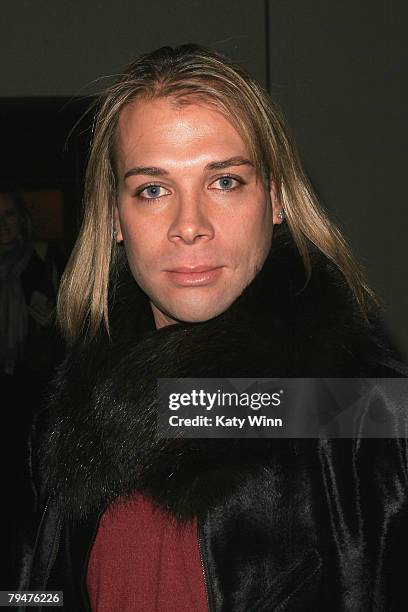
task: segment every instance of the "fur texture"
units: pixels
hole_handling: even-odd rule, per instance
[[[47,408],[39,416],[34,461],[37,486],[42,499],[55,494],[63,518],[84,518],[110,503],[119,495],[128,496],[137,489],[146,491],[156,503],[181,520],[190,518],[223,501],[257,466],[272,462],[274,457],[295,456],[302,446],[299,441],[256,440],[240,439],[156,439],[156,378],[161,377],[316,377],[388,376],[395,356],[387,341],[378,313],[372,313],[369,324],[365,321],[345,280],[337,268],[316,249],[312,249],[312,276],[307,285],[302,261],[286,229],[282,225],[274,235],[273,246],[260,272],[228,310],[210,321],[194,324],[182,323],[156,330],[147,296],[138,288],[126,265],[120,273],[118,286],[110,305],[111,341],[102,331],[88,347],[75,346],[60,367]]]

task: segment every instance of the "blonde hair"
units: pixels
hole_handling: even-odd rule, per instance
[[[109,335],[108,305],[109,301],[109,279],[123,257],[113,235],[113,209],[116,200],[115,141],[118,118],[124,107],[137,98],[170,97],[180,104],[187,104],[198,99],[215,106],[234,126],[245,142],[258,172],[274,182],[279,200],[285,211],[286,222],[303,260],[308,281],[311,273],[311,267],[308,243],[312,243],[330,259],[343,274],[365,316],[370,306],[379,302],[367,284],[362,269],[354,259],[341,233],[319,203],[305,174],[280,112],[267,93],[246,71],[215,51],[191,43],[176,48],[165,47],[141,56],[129,65],[100,98],[94,122],[93,135],[85,181],[84,202],[84,216],[79,235],[62,279],[57,304],[57,320],[65,338],[69,344],[80,338],[84,341],[92,339],[103,323]]]

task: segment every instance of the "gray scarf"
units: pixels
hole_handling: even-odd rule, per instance
[[[12,375],[16,364],[23,354],[24,343],[28,329],[28,317],[27,306],[20,278],[28,263],[33,251],[32,244],[18,242],[13,248],[1,254],[0,259],[0,371]]]

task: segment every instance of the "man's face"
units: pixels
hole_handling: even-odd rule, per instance
[[[175,107],[167,97],[150,101],[137,100],[123,110],[119,119],[117,138],[118,201],[115,210],[116,240],[122,240],[133,276],[150,300],[157,328],[179,321],[197,322],[208,320],[225,311],[242,292],[262,266],[271,246],[273,223],[280,223],[277,213],[279,208],[273,189],[269,192],[257,177],[245,144],[235,129],[219,112],[208,106],[194,103],[181,107]]]

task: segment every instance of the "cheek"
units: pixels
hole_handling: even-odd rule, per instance
[[[160,230],[149,223],[145,223],[141,220],[132,219],[127,222],[126,218],[122,221],[121,225],[125,248],[128,260],[132,264],[132,268],[141,272],[152,270],[157,259],[160,246]]]
[[[272,216],[268,202],[262,203],[253,202],[243,214],[241,210],[238,214],[229,217],[226,224],[226,231],[234,242],[241,245],[248,245],[248,250],[252,251],[256,251],[256,247],[260,247],[269,242],[272,232]]]

